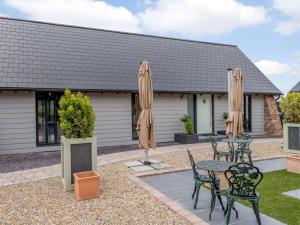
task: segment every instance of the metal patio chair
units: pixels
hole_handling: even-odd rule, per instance
[[[197,172],[195,162],[192,155],[188,149],[187,151],[191,165],[193,173],[195,185],[194,186],[193,194],[192,195],[192,199],[194,199],[194,203],[193,208],[196,209],[198,201],[198,199],[200,188],[203,184],[207,183],[211,184],[212,181],[208,175],[202,175]],[[218,178],[217,177],[215,182],[220,183],[220,179]],[[196,197],[195,195],[196,193]],[[195,200],[194,198],[195,196]]]
[[[245,133],[237,137],[245,140],[249,140],[249,142],[248,143],[240,144],[238,146],[237,155],[240,159],[241,162],[244,162],[245,160],[245,155],[248,158],[249,162],[249,163],[253,164],[252,159],[252,152],[250,148],[250,145],[252,141],[252,137],[248,134]]]
[[[256,188],[263,178],[263,174],[259,170],[258,168],[249,163],[242,162],[229,167],[230,168],[224,172],[225,176],[229,183],[229,188],[226,195],[227,197],[227,206],[225,211],[226,217],[226,225],[230,223],[231,210],[234,206],[234,202],[239,199],[242,200],[247,200],[251,202],[258,224],[261,225],[261,221],[259,213],[259,193],[256,192]]]
[[[214,154],[213,157],[214,160],[219,160],[223,157],[225,157],[226,161],[228,161],[232,156],[231,152],[230,151],[226,152],[228,151],[222,151],[218,150],[218,144],[215,138],[211,137],[210,138],[211,143],[213,150]]]

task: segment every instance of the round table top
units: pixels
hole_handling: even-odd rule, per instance
[[[234,165],[234,163],[225,161],[211,160],[204,160],[196,163],[196,167],[199,169],[207,170],[208,171],[219,172],[223,172],[227,170],[230,166]]]
[[[225,138],[227,139],[222,139],[223,142],[238,143],[248,143],[252,141],[250,139],[246,139],[234,138]]]

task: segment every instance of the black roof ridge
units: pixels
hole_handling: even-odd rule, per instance
[[[204,41],[193,40],[180,38],[171,37],[161,36],[146,34],[137,33],[121,31],[117,31],[105,29],[88,27],[74,25],[70,25],[58,23],[50,22],[39,21],[27,19],[14,18],[10,17],[0,16],[0,19],[12,20],[16,21],[20,21],[32,23],[45,24],[49,25],[67,27],[72,28],[85,29],[99,31],[114,33],[124,34],[137,36],[141,36],[148,37],[165,39],[181,41],[188,42],[200,43],[214,45],[218,45],[232,47],[238,47],[237,45],[229,44],[219,43]]]

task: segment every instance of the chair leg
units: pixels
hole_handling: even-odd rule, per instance
[[[211,185],[211,207],[209,208],[211,208],[209,216],[209,220],[211,221],[211,215],[213,211],[214,210],[216,197],[214,188],[212,182]]]
[[[216,160],[216,154],[214,152],[213,159],[214,160]]]
[[[225,158],[226,156],[226,160],[228,163],[228,156],[226,154]]]
[[[216,191],[215,195],[216,194],[218,199],[223,211],[225,210],[222,200],[220,192],[220,183],[216,183],[218,184],[215,184],[215,193]]]
[[[258,199],[256,200],[251,201],[253,208],[257,221],[259,225],[261,225],[261,221],[259,211],[259,201]]]
[[[251,152],[249,152],[248,155],[248,157],[250,164],[253,164],[252,159]]]
[[[198,201],[199,192],[200,190],[201,184],[198,184],[196,188],[196,198],[195,196],[194,204],[193,208],[196,209]]]
[[[192,196],[192,199],[194,199],[194,196],[196,192],[196,181],[194,187],[194,188]]]
[[[238,212],[235,208],[233,204],[232,209],[235,211],[236,215],[237,220],[238,218]]]
[[[231,209],[232,209],[234,203],[234,199],[232,198],[227,198],[227,207],[229,207],[225,210],[227,211],[226,214],[226,225],[229,225],[231,213]]]

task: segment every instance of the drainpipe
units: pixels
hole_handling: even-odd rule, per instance
[[[228,68],[227,70],[228,82],[228,114],[230,111],[230,92],[231,86],[232,72],[232,68]]]

